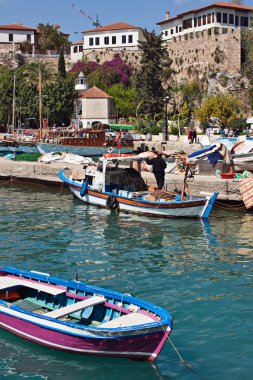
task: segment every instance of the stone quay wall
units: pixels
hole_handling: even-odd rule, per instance
[[[51,186],[64,186],[57,173],[66,166],[71,169],[78,167],[82,169],[83,165],[60,163],[54,163],[48,164],[37,162],[21,162],[13,161],[0,157],[0,180],[3,184],[24,182],[41,184]],[[240,181],[236,179],[225,180],[211,175],[207,176],[201,175],[196,175],[193,182],[189,183],[189,187],[191,195],[200,196],[205,196],[201,192],[211,193],[215,191],[219,192],[218,199],[224,201],[242,201],[240,193]],[[175,188],[181,188],[184,180],[184,175],[166,173],[165,180],[165,188],[169,191],[174,191]],[[156,182],[153,173],[147,172],[142,172],[142,177],[148,186],[156,186]]]
[[[241,32],[240,28],[235,29],[229,28],[213,28],[199,32],[193,32],[180,36],[175,37],[167,42],[167,49],[170,57],[173,61],[172,67],[175,71],[175,75],[178,80],[188,79],[192,77],[200,77],[207,71],[226,71],[230,73],[239,73],[241,69]]]

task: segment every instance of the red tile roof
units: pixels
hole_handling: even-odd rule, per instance
[[[73,46],[76,45],[83,45],[84,43],[84,42],[82,39],[81,41],[75,42],[74,41],[71,45]]]
[[[81,33],[99,32],[106,31],[120,30],[131,29],[140,29],[140,27],[134,26],[130,24],[122,22],[118,22],[116,23],[115,23],[100,27],[87,30]]]
[[[253,12],[253,7],[250,7],[233,3],[217,2],[218,3],[213,3],[200,8],[192,9],[167,20],[162,21],[157,23],[157,25],[162,25],[174,20],[181,18],[186,15],[192,13],[197,13],[201,11],[207,10],[214,7],[231,9],[246,12]]]
[[[8,24],[6,25],[0,25],[0,30],[23,30],[32,31],[36,31],[36,28],[29,27],[22,24]]]
[[[82,91],[81,98],[95,98],[93,99],[102,98],[114,98],[102,90],[95,86],[91,88],[83,92]]]

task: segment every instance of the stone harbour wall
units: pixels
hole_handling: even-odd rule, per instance
[[[31,183],[37,183],[50,186],[63,186],[62,182],[58,177],[58,172],[65,167],[72,168],[80,167],[81,169],[84,165],[80,165],[61,163],[53,163],[49,164],[36,162],[19,162],[6,159],[0,157],[0,181],[3,181],[0,185],[5,184],[18,183],[19,181]],[[200,175],[196,175],[193,181],[189,183],[190,194],[197,196],[205,196],[201,192],[211,193],[215,191],[219,192],[218,200],[226,201],[241,201],[240,188],[240,181],[237,179],[233,179],[225,180],[211,175],[207,176]],[[174,191],[175,188],[181,188],[184,180],[184,175],[180,174],[173,174],[167,173],[165,177],[165,188],[169,191]],[[153,173],[147,172],[142,172],[142,176],[149,187],[150,186],[156,186],[156,182]]]
[[[175,37],[167,42],[167,49],[170,57],[173,61],[172,67],[175,71],[176,80],[189,80],[189,77],[200,77],[207,71],[223,71],[231,73],[239,73],[241,69],[241,32],[240,28],[235,29],[229,28],[213,28],[199,32],[193,32],[180,36]]]

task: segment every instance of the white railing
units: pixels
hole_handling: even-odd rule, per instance
[[[34,54],[22,53],[22,56],[26,58],[53,58],[51,59],[59,58],[59,55],[61,54]],[[66,58],[70,58],[70,54],[64,54],[65,59]]]

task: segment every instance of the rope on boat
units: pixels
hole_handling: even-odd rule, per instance
[[[19,177],[11,177],[11,179],[0,184],[0,186],[2,186],[13,181],[14,180],[18,178]]]
[[[169,342],[171,343],[172,347],[177,355],[181,363],[188,369],[193,373],[199,377],[199,378],[203,380],[208,380],[200,374],[195,370],[191,367],[193,367],[193,364],[189,362],[186,362],[182,357],[173,343],[170,337],[168,337]]]
[[[216,200],[214,204],[216,206],[219,208],[225,209],[236,210],[245,208],[245,206],[243,202],[239,203],[241,204],[235,205],[228,205],[224,203],[220,202]]]

